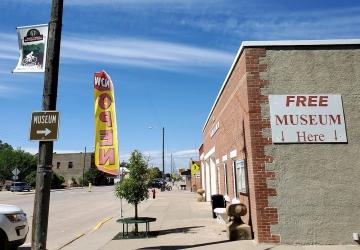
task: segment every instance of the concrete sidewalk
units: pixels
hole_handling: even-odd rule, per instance
[[[148,217],[154,217],[158,220],[150,225],[151,231],[158,231],[157,237],[133,239],[122,239],[121,234],[122,226],[116,223],[114,219],[109,225],[99,232],[107,235],[111,234],[112,239],[99,248],[106,250],[131,249],[226,249],[261,250],[359,250],[360,246],[299,246],[279,245],[257,244],[253,241],[228,241],[225,230],[225,225],[217,224],[216,220],[212,218],[210,202],[196,202],[196,194],[186,191],[174,190],[169,192],[164,192],[158,193],[156,199],[151,199],[146,202],[140,207],[139,216]],[[129,211],[125,216],[133,216],[133,211]],[[140,226],[140,230],[145,229]]]
[[[225,225],[217,224],[216,220],[212,218],[211,209],[211,204],[207,202],[196,202],[196,194],[187,191],[175,190],[168,192],[162,192],[158,194],[155,200],[149,200],[149,204],[141,209],[140,216],[154,217],[158,220],[150,225],[151,231],[158,231],[159,235],[155,238],[135,239],[121,239],[120,234],[114,236],[114,238],[101,248],[105,250],[126,249],[219,249],[270,250],[268,249],[277,250],[293,249],[300,250],[316,249],[333,250],[359,250],[360,246],[294,246],[257,244],[253,241],[228,241],[226,236]],[[122,227],[118,225],[118,233]]]

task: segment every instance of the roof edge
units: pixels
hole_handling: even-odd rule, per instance
[[[227,74],[225,79],[215,100],[210,111],[202,130],[203,133],[207,125],[217,103],[232,73],[234,68],[242,53],[245,47],[264,47],[287,46],[317,46],[340,45],[360,45],[360,39],[330,39],[326,40],[286,40],[264,41],[243,41]]]

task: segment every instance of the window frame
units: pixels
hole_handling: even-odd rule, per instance
[[[229,186],[228,179],[227,166],[226,162],[223,163],[224,175],[224,189],[225,195],[228,195],[229,193],[229,189],[228,184]]]
[[[236,197],[239,197],[239,194],[248,194],[247,172],[247,170],[246,161],[243,159],[239,159],[241,160],[233,160],[234,180],[235,185]]]

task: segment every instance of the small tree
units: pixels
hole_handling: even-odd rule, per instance
[[[171,176],[172,180],[177,181],[183,180],[182,179],[182,177],[177,173],[172,173]]]
[[[88,185],[89,182],[94,185],[102,185],[107,184],[107,180],[106,175],[104,172],[98,170],[95,166],[91,166],[85,173],[85,177],[84,181],[85,185]]]
[[[162,177],[162,173],[159,169],[158,167],[154,167],[152,168],[148,168],[149,182],[151,182],[157,179],[161,179]]]
[[[64,177],[60,175],[55,172],[53,172],[51,182],[51,188],[56,189],[62,188],[65,181]]]
[[[148,179],[147,164],[142,154],[139,151],[135,150],[131,153],[128,166],[129,170],[129,176],[116,185],[115,190],[115,195],[120,198],[124,198],[129,203],[135,206],[135,219],[139,218],[138,217],[138,204],[144,200],[148,199]],[[138,231],[137,223],[135,226],[135,233],[139,232]]]
[[[33,171],[25,177],[25,181],[30,185],[35,188],[36,184],[36,171]]]

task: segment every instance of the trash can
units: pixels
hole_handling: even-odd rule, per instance
[[[224,196],[220,194],[214,194],[216,195],[212,195],[211,198],[212,210],[213,218],[216,218],[217,217],[215,213],[214,214],[214,209],[217,208],[225,208],[225,203]]]

